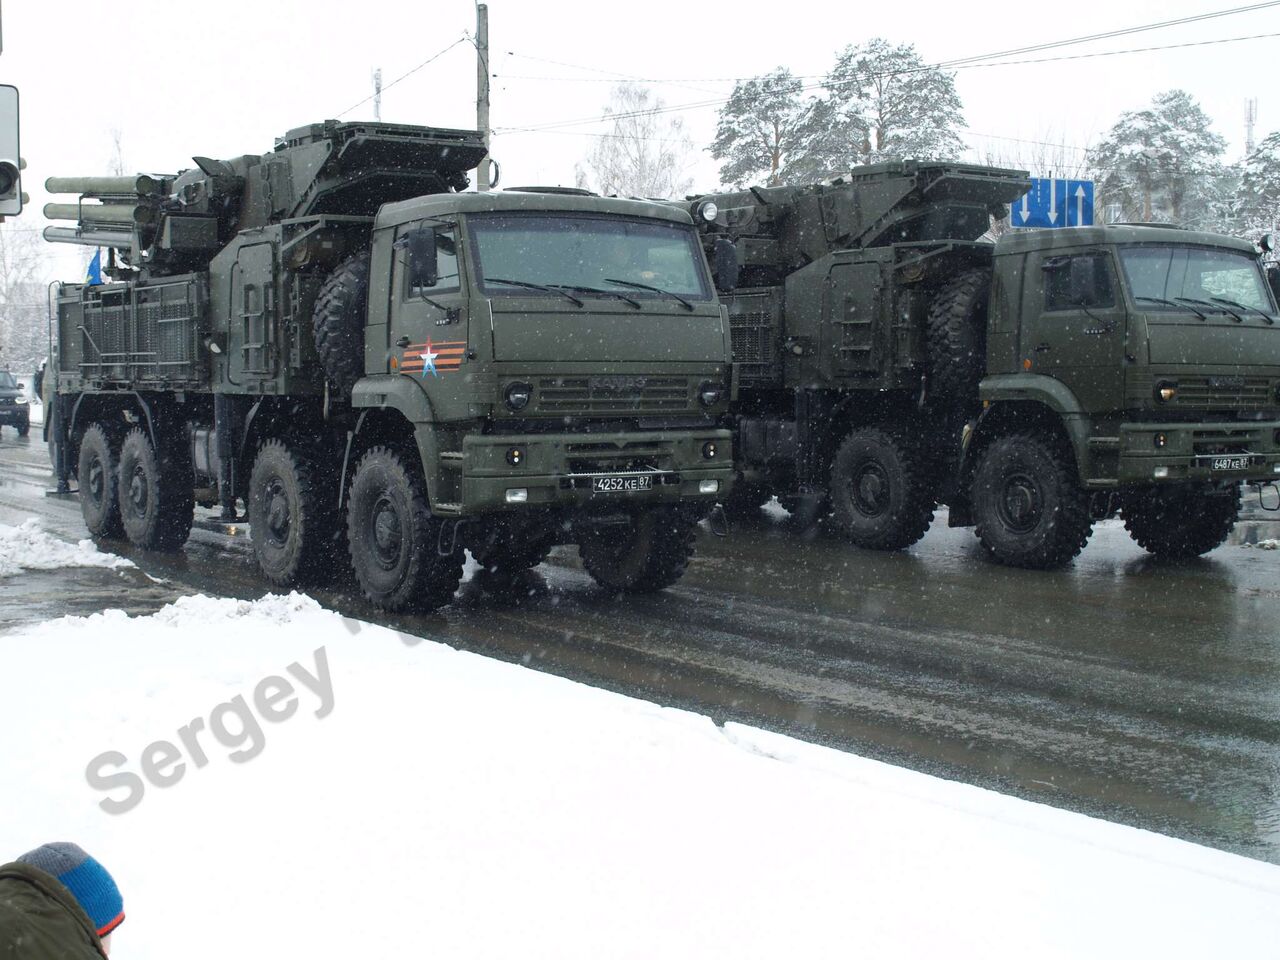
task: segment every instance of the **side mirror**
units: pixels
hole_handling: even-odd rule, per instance
[[[738,286],[740,266],[736,248],[733,242],[723,237],[718,237],[715,241],[713,249],[713,276],[716,289],[720,292],[732,292]]]
[[[431,228],[421,227],[408,234],[406,244],[408,256],[409,283],[411,288],[434,287],[438,281],[438,263],[435,231]]]
[[[1073,257],[1069,267],[1069,288],[1070,300],[1074,304],[1087,306],[1096,299],[1099,286],[1099,259],[1092,256]]]
[[[1265,274],[1269,286],[1276,300],[1280,303],[1280,265],[1274,264],[1270,264],[1266,267]]]

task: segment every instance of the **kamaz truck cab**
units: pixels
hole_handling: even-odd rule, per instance
[[[1159,556],[1188,556],[1205,552],[1224,540],[1237,516],[1239,484],[1280,480],[1280,315],[1253,245],[1232,238],[1148,224],[1009,233],[995,245],[986,345],[988,374],[978,386],[983,411],[966,436],[973,520],[983,541],[1001,560],[1038,567],[1075,555],[1088,537],[1092,519],[1119,512],[1135,541]],[[952,522],[968,520],[964,503]]]

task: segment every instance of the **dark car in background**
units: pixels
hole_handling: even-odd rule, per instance
[[[0,370],[0,427],[11,426],[16,429],[20,437],[27,437],[30,427],[29,404],[23,385],[18,382],[12,373]]]

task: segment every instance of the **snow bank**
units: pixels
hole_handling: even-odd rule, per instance
[[[82,540],[73,545],[43,532],[37,518],[30,518],[18,526],[0,524],[0,577],[11,576],[24,569],[47,570],[69,567],[101,567],[113,569],[132,567],[132,563],[126,559],[99,551],[91,540]]]
[[[250,603],[190,596],[145,619],[115,613],[58,621],[0,637],[1,853],[12,855],[49,839],[74,839],[109,866],[123,888],[128,918],[114,938],[117,955],[140,960],[229,956],[652,957],[1184,957],[1268,955],[1280,940],[1280,868],[931,777],[735,724],[726,725],[349,620],[297,594]],[[149,784],[135,808],[112,817],[98,806],[110,794],[86,783],[86,764],[113,750],[136,775],[144,749],[161,740],[178,746],[184,775],[166,788]],[[257,717],[262,749],[249,760],[205,731],[201,764],[181,736],[197,717],[211,730],[236,697]],[[321,650],[331,672],[332,709],[296,682],[297,705],[285,718],[265,719],[255,705],[264,684],[316,667]]]

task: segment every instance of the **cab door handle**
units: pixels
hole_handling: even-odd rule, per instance
[[[407,336],[402,336],[396,341],[396,345],[402,349],[408,347],[410,344],[410,338]]]
[[[1050,343],[1041,343],[1035,347],[1035,352],[1046,352],[1052,349]]]

